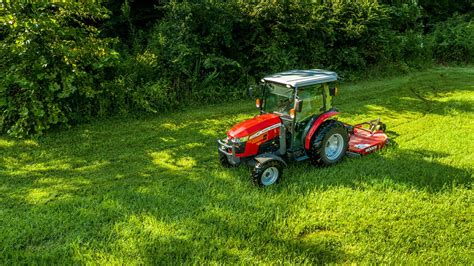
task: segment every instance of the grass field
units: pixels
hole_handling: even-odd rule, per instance
[[[342,92],[334,104],[344,112],[340,119],[349,122],[358,122],[381,116],[397,145],[360,159],[348,159],[330,168],[316,168],[307,162],[288,166],[279,185],[263,189],[253,186],[247,168],[223,169],[217,161],[215,139],[222,136],[233,124],[257,114],[253,100],[204,107],[139,119],[128,118],[100,121],[47,135],[37,140],[15,140],[0,136],[0,263],[100,263],[127,264],[192,262],[208,263],[404,263],[469,264],[473,262],[474,216],[472,184],[474,164],[474,68],[438,68],[390,79],[341,85]]]

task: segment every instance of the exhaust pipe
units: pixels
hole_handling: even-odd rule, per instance
[[[286,129],[283,123],[282,124],[280,127],[280,134],[279,136],[280,148],[279,152],[281,156],[286,154]]]

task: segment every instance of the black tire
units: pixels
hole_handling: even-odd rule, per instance
[[[260,186],[269,186],[278,183],[281,179],[283,172],[283,167],[282,163],[276,160],[271,160],[263,163],[256,162],[258,163],[255,166],[252,171],[252,179],[254,183]],[[267,175],[271,172],[275,170],[273,169],[276,169],[277,173],[275,180],[272,179],[268,176],[264,176],[264,174]],[[265,180],[266,179],[269,181],[265,182]]]
[[[310,146],[310,155],[312,163],[316,165],[328,166],[339,162],[343,159],[345,155],[348,148],[348,142],[349,138],[348,135],[347,130],[343,124],[334,120],[330,120],[320,126],[320,127],[313,137]],[[328,142],[330,138],[335,135],[339,135],[342,139],[342,151],[335,153],[335,157],[331,158],[328,155],[326,151]]]
[[[234,166],[228,161],[227,156],[224,155],[219,152],[219,161],[222,166],[226,168],[230,168]]]

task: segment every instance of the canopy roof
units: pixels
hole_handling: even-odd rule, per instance
[[[312,69],[310,70],[294,70],[278,73],[264,77],[263,80],[266,82],[272,82],[281,84],[285,85],[289,85],[293,87],[298,87],[309,86],[324,83],[336,81],[338,77],[336,73],[331,71],[316,69]]]

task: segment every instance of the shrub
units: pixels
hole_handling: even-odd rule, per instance
[[[101,38],[97,26],[100,21],[107,18],[107,11],[99,5],[72,3],[5,4],[0,15],[3,26],[0,53],[2,60],[0,64],[0,110],[1,114],[0,129],[18,137],[33,134],[39,134],[54,125],[65,125],[86,119],[94,115],[105,113],[114,100],[109,95],[111,88],[107,82],[113,75],[112,67],[118,56],[109,46],[115,40]]]
[[[474,22],[471,16],[461,16],[457,15],[449,19],[445,22],[441,22],[435,25],[434,31],[431,36],[434,42],[433,51],[435,59],[441,62],[472,62],[474,59]]]
[[[236,90],[240,82],[241,77],[245,76],[239,63],[235,58],[239,56],[234,49],[235,47],[232,31],[234,24],[234,14],[230,8],[230,4],[220,3],[210,3],[205,1],[196,3],[184,1],[184,2],[171,1],[166,7],[166,16],[156,24],[151,34],[147,48],[155,55],[160,63],[158,67],[160,77],[168,80],[175,94],[180,96],[176,101],[185,102],[208,100],[224,97],[228,98],[233,95],[233,91],[224,91],[223,88]]]
[[[121,62],[117,64],[117,69],[116,76],[113,83],[115,87],[116,99],[116,112],[124,114],[130,111],[147,112],[156,112],[160,110],[166,110],[176,105],[176,93],[171,89],[171,85],[169,81],[160,77],[160,68],[157,56],[148,50],[135,55],[129,54],[123,54]]]
[[[153,1],[105,0],[97,4],[74,2],[69,3],[0,4],[0,55],[3,59],[0,63],[0,130],[15,136],[38,134],[55,125],[70,125],[97,116],[134,111],[154,112],[169,109],[184,103],[223,101],[243,97],[246,87],[266,74],[296,68],[327,68],[338,72],[343,78],[350,79],[359,77],[375,69],[382,73],[387,70],[404,71],[430,63],[433,57],[442,62],[472,62],[474,55],[472,16],[460,15],[434,25],[434,31],[427,36],[436,21],[444,21],[443,14],[450,15],[454,12],[467,12],[472,4],[464,0],[452,7],[448,1],[379,0],[331,1],[219,1],[185,0]],[[427,10],[433,14],[426,26]],[[109,18],[110,13],[104,6],[113,11],[113,17]]]

